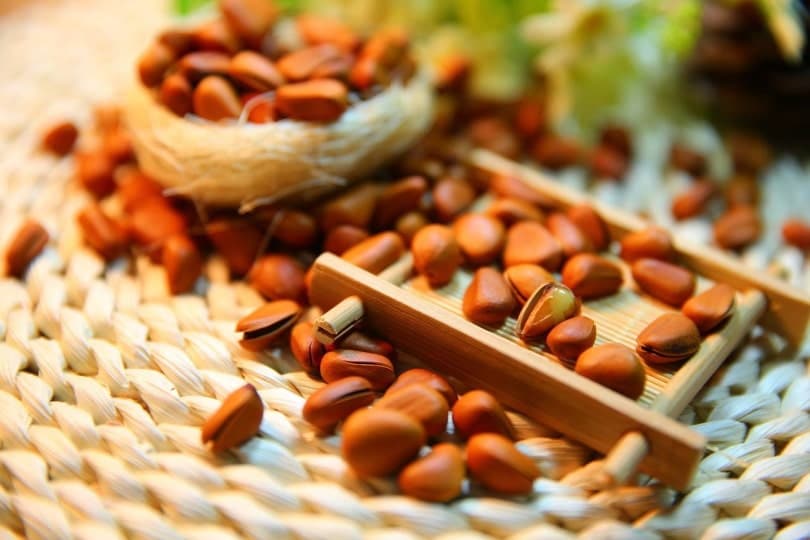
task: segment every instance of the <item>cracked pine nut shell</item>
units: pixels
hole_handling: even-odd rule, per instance
[[[65,156],[71,152],[78,137],[79,133],[77,128],[72,122],[66,121],[61,121],[50,126],[45,132],[42,137],[42,147],[56,156]]]
[[[362,377],[352,376],[331,382],[310,395],[305,402],[302,412],[303,418],[308,422],[323,431],[331,431],[341,421],[345,419],[356,410],[366,407],[372,404],[375,398],[375,393],[370,383]]]
[[[732,315],[735,304],[735,290],[727,284],[720,283],[689,299],[682,307],[682,313],[694,322],[700,332],[704,334],[709,332],[723,323]]]
[[[461,495],[462,485],[465,475],[465,468],[463,452],[457,446],[450,443],[440,443],[433,447],[430,453],[408,464],[401,472],[398,477],[398,484],[401,490],[405,495],[429,502],[447,502]]]
[[[21,277],[32,260],[44,249],[47,244],[49,239],[49,235],[46,229],[37,221],[32,219],[28,219],[20,226],[8,247],[6,253],[6,262],[8,274],[16,277]]]
[[[578,358],[575,365],[575,372],[581,375],[634,400],[641,396],[645,387],[646,375],[643,365],[631,348],[617,343],[609,343],[587,349]]]
[[[577,314],[580,308],[579,301],[571,290],[564,285],[554,282],[544,285],[535,291],[522,308],[516,323],[517,336],[526,341],[536,339],[545,335],[555,326],[565,320]]]
[[[510,287],[500,272],[493,267],[482,267],[476,271],[464,294],[462,305],[462,311],[467,319],[477,324],[494,327],[500,327],[515,308],[515,301]]]
[[[392,474],[414,458],[426,441],[427,435],[421,423],[404,413],[395,410],[375,407],[359,410],[350,415],[343,426],[341,448],[343,457],[360,477],[381,476]]]
[[[212,452],[219,452],[237,447],[258,433],[263,415],[264,405],[255,388],[249,383],[228,395],[214,414],[206,420],[202,427],[201,434],[201,439],[204,444],[210,442]]]
[[[532,264],[520,264],[506,268],[503,273],[505,279],[518,305],[522,307],[537,289],[546,284],[555,281],[554,276],[541,266]]]
[[[468,442],[466,450],[466,460],[470,475],[486,487],[494,491],[505,494],[524,494],[531,491],[535,480],[540,476],[540,471],[536,464],[527,456],[521,453],[509,439],[494,433],[481,433],[471,438]]]
[[[236,332],[244,332],[243,338],[240,342],[241,346],[252,351],[260,351],[267,348],[278,340],[286,331],[292,327],[301,315],[301,308],[298,303],[290,300],[277,300],[263,305],[238,321],[236,328]]]

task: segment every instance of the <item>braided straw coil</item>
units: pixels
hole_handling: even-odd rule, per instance
[[[317,124],[286,120],[265,124],[238,123],[223,125],[177,117],[156,101],[151,93],[138,84],[131,90],[126,101],[126,120],[133,134],[133,141],[141,168],[173,192],[188,195],[200,203],[218,206],[240,206],[245,209],[291,195],[309,197],[363,177],[404,151],[426,132],[432,121],[432,92],[427,76],[414,76],[406,85],[395,84],[368,100],[355,103],[333,124]]]

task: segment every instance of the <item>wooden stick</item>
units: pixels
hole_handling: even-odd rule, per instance
[[[315,325],[316,332],[315,335],[317,340],[324,345],[331,345],[341,337],[344,336],[356,327],[363,318],[364,312],[364,308],[362,300],[356,296],[348,296],[316,320]]]
[[[810,296],[798,289],[763,273],[744,269],[738,260],[715,248],[683,240],[676,239],[674,243],[682,261],[698,273],[715,281],[727,283],[739,290],[754,288],[762,291],[768,299],[767,310],[760,321],[766,328],[776,331],[796,347],[802,343],[810,323]],[[614,237],[618,239],[629,233],[648,227],[650,223],[636,215],[606,206],[588,196],[559,184],[546,174],[506,159],[485,150],[473,150],[469,156],[469,164],[491,173],[509,174],[523,180],[540,191],[562,208],[584,203],[591,205],[600,213],[608,224]]]
[[[647,455],[650,449],[648,442],[640,432],[634,431],[622,436],[620,440],[615,444],[607,455],[603,467],[603,471],[608,474],[614,485],[624,485],[636,472],[639,465]]]
[[[351,296],[344,299],[328,311],[324,313],[315,321],[316,339],[324,345],[331,345],[350,332],[359,324],[363,317],[364,309],[361,298],[355,296]],[[410,277],[413,269],[413,261],[410,253],[406,253],[404,256],[377,275],[380,279],[393,284],[400,285]]]

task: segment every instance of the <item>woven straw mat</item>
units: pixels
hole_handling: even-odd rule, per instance
[[[168,539],[293,538],[446,539],[506,537],[514,539],[615,538],[810,539],[810,379],[807,363],[772,336],[755,335],[690,406],[681,419],[706,435],[711,444],[691,490],[681,495],[647,480],[635,486],[607,489],[594,483],[600,463],[588,449],[515,416],[523,450],[545,472],[529,498],[507,499],[476,491],[449,505],[426,504],[398,495],[391,480],[360,481],[340,458],[337,437],[317,438],[301,418],[302,402],[319,384],[300,373],[284,350],[252,355],[238,347],[233,322],[261,301],[244,283],[229,281],[221,260],[210,260],[198,294],[168,297],[163,269],[138,260],[133,273],[121,264],[107,265],[83,246],[73,218],[87,198],[70,183],[71,159],[57,160],[36,151],[39,130],[55,118],[72,117],[80,126],[89,124],[92,103],[115,101],[131,79],[133,58],[163,22],[165,7],[159,0],[6,0],[0,3],[0,104],[0,247],[4,247],[24,216],[37,217],[53,235],[50,245],[33,263],[24,281],[0,280],[0,538]],[[267,404],[260,435],[234,452],[215,457],[200,444],[200,425],[228,393],[248,380]]]

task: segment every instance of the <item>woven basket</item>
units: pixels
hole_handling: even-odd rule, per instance
[[[596,484],[601,464],[586,448],[515,416],[521,447],[545,472],[529,498],[506,499],[475,491],[449,505],[426,504],[401,496],[389,480],[359,481],[339,456],[337,437],[318,438],[300,417],[303,400],[320,385],[300,372],[285,350],[254,355],[238,347],[233,321],[262,301],[245,283],[230,280],[222,260],[210,260],[198,294],[172,297],[167,294],[164,269],[139,259],[133,274],[120,264],[106,265],[83,245],[73,217],[87,199],[70,181],[71,159],[57,160],[36,151],[39,129],[56,117],[68,116],[86,124],[92,103],[119,99],[130,81],[132,59],[161,24],[165,6],[159,0],[32,0],[0,8],[0,66],[6,83],[0,86],[0,103],[13,104],[0,118],[0,249],[25,215],[43,221],[54,239],[22,280],[0,279],[0,538],[263,538],[480,539],[630,538],[791,539],[810,538],[810,375],[804,354],[785,350],[778,337],[755,335],[693,402],[681,419],[706,435],[711,445],[690,491],[680,495],[653,483],[614,488]],[[267,406],[260,436],[234,452],[215,457],[200,444],[199,427],[226,394],[246,381],[255,385]],[[626,189],[638,191],[642,181],[630,179]],[[779,254],[771,251],[763,265]]]

